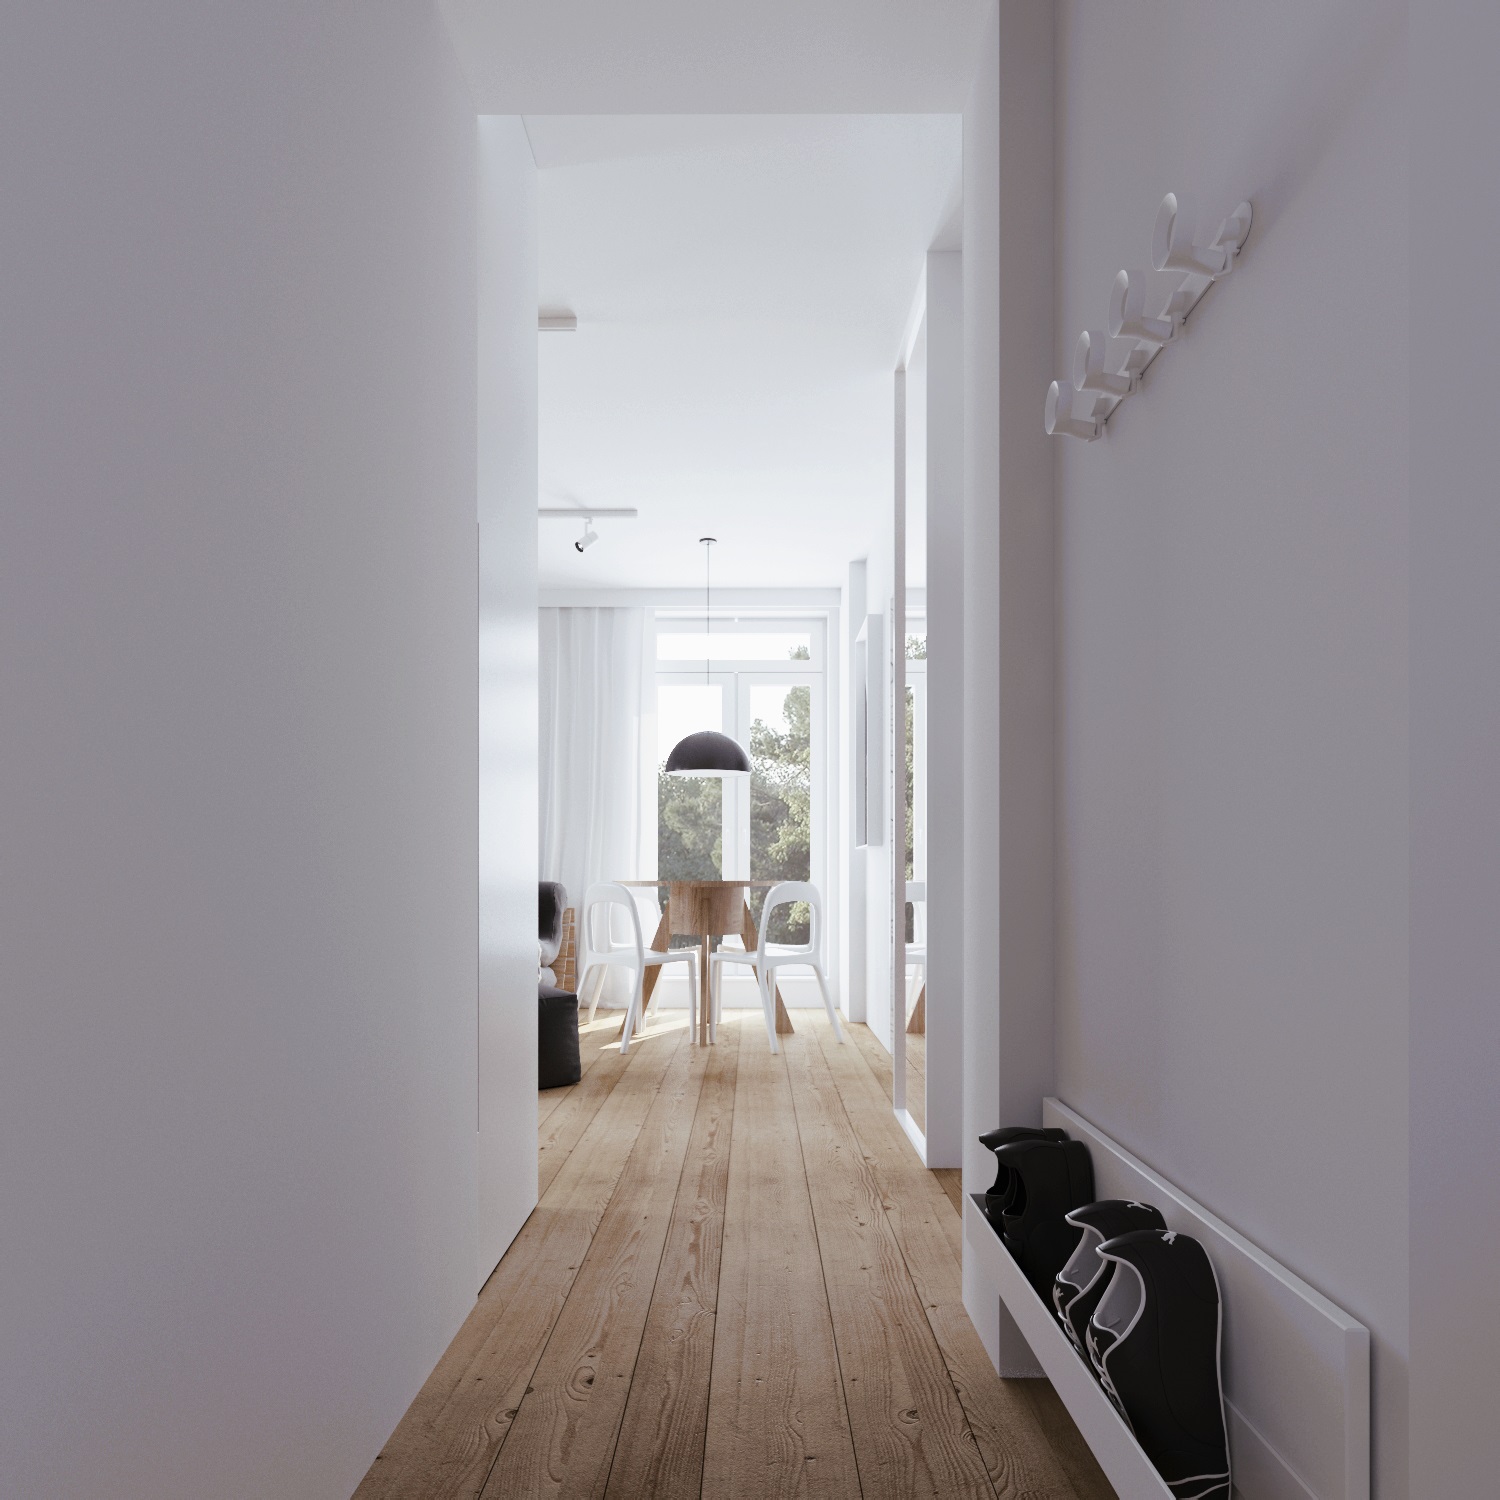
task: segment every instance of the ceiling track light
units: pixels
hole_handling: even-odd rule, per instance
[[[545,519],[582,519],[590,521],[603,518],[616,519],[636,519],[639,511],[633,507],[591,507],[586,509],[575,506],[539,506],[538,517]]]
[[[619,519],[635,519],[639,511],[630,507],[594,507],[587,509],[576,506],[539,506],[538,514],[539,519],[563,519],[583,522],[583,533],[572,545],[580,555],[600,539],[593,526],[593,521],[600,518]]]

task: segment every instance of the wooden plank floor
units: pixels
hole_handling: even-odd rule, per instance
[[[889,1056],[861,1025],[841,1047],[821,1014],[801,1010],[779,1057],[770,1055],[759,1012],[726,1012],[716,1048],[691,1048],[681,1014],[654,1018],[627,1059],[617,1053],[618,1014],[583,1029],[585,1073],[578,1084],[539,1096],[542,1200],[479,1297],[473,1312],[362,1482],[354,1500],[582,1500],[894,1500],[948,1496],[987,1500],[1105,1500],[1113,1494],[1047,1382],[998,1380],[962,1307],[957,1175],[925,1171],[889,1108]]]

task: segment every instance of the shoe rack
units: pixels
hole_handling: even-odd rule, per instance
[[[1045,1099],[1042,1123],[1090,1146],[1097,1197],[1154,1203],[1170,1228],[1200,1240],[1213,1263],[1223,1303],[1223,1384],[1236,1497],[1240,1500],[1370,1500],[1369,1332],[1360,1323],[1064,1104]],[[1050,1308],[1032,1288],[980,1206],[982,1195],[969,1195],[963,1204],[966,1251],[1002,1300],[1121,1500],[1172,1500],[1173,1495],[1066,1336]]]

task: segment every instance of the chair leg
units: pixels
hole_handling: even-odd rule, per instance
[[[621,1038],[620,1050],[622,1055],[628,1055],[631,1036],[633,1030],[638,1021],[644,986],[644,967],[636,971],[634,986],[628,1006]]]
[[[589,1008],[586,1025],[593,1023],[607,972],[605,965],[589,964],[584,970],[580,983],[580,997],[590,979],[595,980],[592,1001]]]
[[[774,1006],[772,995],[774,988],[774,970],[769,965],[763,973],[759,968],[756,972],[765,1022],[770,1043],[770,1049],[773,1055],[779,1054],[779,1045],[776,1033]]]
[[[845,1039],[836,1009],[833,1005],[824,974],[819,964],[813,962],[812,967],[817,979],[827,1014],[833,1027],[837,1041],[842,1045]]]

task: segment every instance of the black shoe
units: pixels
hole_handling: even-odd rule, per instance
[[[1013,1173],[1009,1199],[1001,1211],[1001,1238],[1041,1298],[1050,1307],[1053,1282],[1077,1245],[1080,1229],[1066,1222],[1067,1213],[1094,1200],[1090,1151],[1084,1142],[1031,1139],[1011,1142],[996,1149],[997,1160]]]
[[[1109,1286],[1089,1321],[1088,1343],[1104,1388],[1130,1424],[1140,1444],[1178,1500],[1230,1500],[1230,1467],[1220,1379],[1221,1303],[1213,1265],[1197,1240],[1165,1230],[1136,1230],[1102,1243],[1097,1256],[1114,1267]]]
[[[1134,1230],[1167,1228],[1161,1214],[1154,1206],[1126,1200],[1101,1200],[1071,1211],[1066,1220],[1083,1231],[1076,1249],[1053,1283],[1052,1300],[1057,1317],[1080,1355],[1089,1362],[1086,1339],[1089,1320],[1105,1291],[1114,1267],[1097,1256],[1098,1247],[1104,1242]]]
[[[1039,1128],[1010,1126],[997,1128],[981,1135],[978,1139],[985,1148],[994,1153],[1002,1146],[1021,1140],[1045,1140],[1062,1141],[1068,1139],[1066,1132],[1057,1128]],[[983,1210],[998,1231],[1002,1226],[1002,1215],[1014,1189],[1014,1178],[1010,1168],[997,1157],[997,1175],[994,1184],[984,1197]]]

